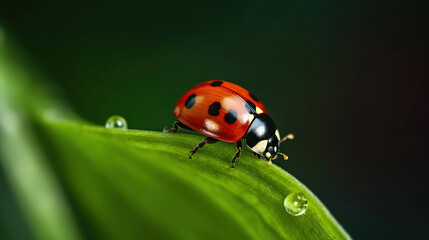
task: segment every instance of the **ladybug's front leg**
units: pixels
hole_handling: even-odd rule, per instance
[[[218,140],[216,139],[214,139],[210,137],[207,137],[195,147],[194,150],[190,151],[191,155],[189,157],[191,160],[193,155],[194,154],[207,143],[208,144],[212,144],[218,142]]]
[[[258,159],[264,158],[262,156],[254,152],[253,153],[254,155],[258,157]]]
[[[240,154],[242,150],[242,144],[241,140],[240,140],[236,142],[236,146],[237,150],[236,154],[234,156],[231,161],[232,163],[231,168],[234,168],[235,167],[235,163],[236,159],[240,157]]]

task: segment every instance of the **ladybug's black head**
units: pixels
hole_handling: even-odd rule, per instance
[[[271,159],[276,158],[278,152],[280,147],[280,136],[276,126],[273,120],[267,114],[263,113],[255,116],[254,120],[249,127],[246,134],[245,140],[246,144],[251,150],[259,155],[264,157],[267,159]]]

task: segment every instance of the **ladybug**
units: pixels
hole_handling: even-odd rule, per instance
[[[207,136],[204,140],[197,145],[190,153],[189,159],[201,148],[206,144],[211,144],[220,141],[232,143],[236,143],[237,153],[233,156],[231,168],[234,168],[235,160],[239,158],[242,147],[241,139],[244,139],[246,146],[259,158],[263,158],[269,160],[268,164],[271,165],[271,160],[277,158],[279,153],[287,161],[287,156],[279,152],[280,143],[288,139],[293,139],[292,133],[281,139],[276,125],[261,102],[251,93],[242,87],[230,82],[219,80],[213,80],[202,83],[192,88],[181,97],[175,107],[174,114],[178,121],[175,122],[173,128],[164,128],[164,132],[177,132],[179,128],[187,129],[196,131]]]

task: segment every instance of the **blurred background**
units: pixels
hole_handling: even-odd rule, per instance
[[[231,81],[243,86],[259,97],[276,122],[281,133],[295,133],[296,139],[283,145],[282,150],[291,157],[288,162],[275,161],[309,187],[321,200],[349,233],[355,239],[421,239],[428,236],[428,183],[425,148],[428,134],[428,101],[426,84],[429,76],[427,7],[422,3],[410,1],[209,1],[146,1],[127,4],[120,3],[94,2],[85,4],[57,2],[44,3],[13,1],[1,1],[0,6],[0,19],[3,28],[33,62],[43,71],[49,82],[54,83],[73,109],[83,118],[93,123],[102,125],[109,116],[117,114],[126,118],[130,128],[159,131],[174,122],[172,111],[177,101],[186,90],[201,82],[216,79]],[[9,185],[0,168],[0,208],[2,212],[0,231],[16,238],[31,239],[28,228],[14,199]]]

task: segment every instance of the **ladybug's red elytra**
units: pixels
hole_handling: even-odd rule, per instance
[[[287,160],[287,156],[279,152],[280,143],[288,139],[293,139],[292,133],[281,139],[279,132],[274,122],[267,113],[265,108],[259,100],[252,94],[244,88],[233,83],[221,80],[213,80],[202,83],[192,88],[183,95],[179,100],[174,110],[174,115],[177,119],[172,129],[164,128],[164,132],[177,132],[179,127],[182,128],[196,131],[207,136],[204,140],[195,147],[191,152],[190,158],[201,148],[206,144],[210,144],[219,141],[234,143],[235,141],[237,148],[237,152],[232,159],[232,163],[231,167],[234,168],[235,161],[240,155],[242,148],[241,139],[244,139],[247,146],[259,158],[266,158],[271,166],[271,160],[276,159],[279,153]]]

